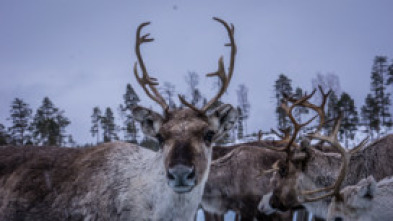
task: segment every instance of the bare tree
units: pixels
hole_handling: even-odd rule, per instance
[[[90,131],[90,132],[93,137],[96,136],[97,138],[97,139],[96,143],[98,144],[100,140],[99,136],[100,134],[101,123],[102,113],[99,107],[97,106],[93,108],[93,112],[91,116],[91,121],[92,125]]]
[[[329,73],[325,74],[317,73],[316,77],[312,79],[312,85],[313,89],[318,89],[319,85],[324,91],[328,91],[330,90],[339,97],[341,93],[341,87],[338,75],[337,75],[333,73]],[[315,94],[317,95],[313,98],[315,99],[318,101],[320,101],[322,99],[320,95],[319,94]]]
[[[199,83],[199,75],[195,72],[188,72],[185,78],[185,80],[189,87],[191,94],[196,88],[197,90],[197,87]]]
[[[192,105],[197,105],[204,100],[202,96],[201,93],[197,87],[199,83],[199,75],[195,72],[188,72],[188,73],[185,78],[185,80],[187,84],[189,87],[189,91]]]
[[[176,108],[176,105],[173,99],[173,98],[175,95],[176,94],[175,87],[172,83],[168,82],[164,82],[163,86],[160,89],[161,93],[163,94],[163,98],[167,101],[170,108]]]
[[[244,133],[246,136],[247,132],[247,120],[249,117],[250,108],[250,104],[248,100],[248,90],[247,86],[244,85],[246,84],[240,84],[237,91],[238,106],[240,107],[242,115],[238,117],[242,118],[242,122],[244,123]]]

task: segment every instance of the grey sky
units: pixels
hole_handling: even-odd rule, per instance
[[[238,52],[234,76],[229,91],[224,100],[236,105],[236,90],[239,83],[248,85],[251,114],[248,124],[250,131],[275,127],[274,107],[272,102],[273,84],[281,72],[293,79],[293,85],[311,90],[311,79],[318,73],[334,73],[339,76],[342,89],[353,96],[358,107],[362,105],[369,88],[371,64],[375,55],[384,55],[393,58],[393,12],[393,1],[385,0],[367,1],[345,0],[323,1],[137,1],[95,1],[43,0],[28,1],[0,0],[0,123],[7,124],[10,103],[16,97],[21,98],[35,109],[40,105],[44,96],[48,96],[58,107],[64,110],[72,123],[68,130],[79,143],[94,141],[89,134],[91,109],[97,105],[103,109],[109,105],[115,110],[122,101],[126,83],[131,83],[142,98],[142,105],[159,109],[145,95],[133,77],[132,66],[136,59],[134,52],[135,30],[140,22],[153,21],[144,31],[150,32],[155,41],[142,47],[142,51],[150,73],[162,82],[169,81],[176,85],[177,92],[187,93],[184,76],[189,71],[195,71],[201,75],[201,88],[205,95],[212,95],[210,81],[202,77],[206,73],[216,70],[219,56],[224,55],[227,65],[229,50],[222,45],[227,42],[227,36],[222,26],[212,20],[213,15],[234,23],[236,30],[235,38],[238,45]]]

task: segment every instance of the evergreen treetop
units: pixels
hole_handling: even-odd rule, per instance
[[[8,118],[11,122],[12,126],[8,128],[9,132],[9,134],[11,137],[11,143],[18,146],[22,146],[31,143],[31,127],[30,127],[32,116],[32,110],[27,103],[25,103],[22,99],[18,98],[15,98],[11,105],[10,114],[10,118]]]

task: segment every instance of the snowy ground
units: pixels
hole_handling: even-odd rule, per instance
[[[227,213],[224,218],[225,221],[234,221],[235,219],[235,213],[231,211]],[[197,217],[197,221],[204,221],[204,216],[202,210],[199,210],[198,213]],[[297,213],[295,212],[293,219],[293,221],[295,221],[297,218]],[[309,221],[313,220],[312,219],[312,217],[310,214],[309,219]]]
[[[227,213],[224,218],[225,221],[234,221],[235,219],[235,213],[231,211]],[[198,213],[197,217],[197,221],[203,221],[205,220],[204,217],[202,210],[199,210]]]

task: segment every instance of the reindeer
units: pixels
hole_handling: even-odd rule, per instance
[[[273,220],[258,212],[257,207],[259,201],[263,195],[272,189],[269,184],[271,173],[267,173],[273,163],[280,159],[284,159],[285,153],[280,153],[263,147],[266,146],[272,146],[271,142],[267,141],[255,142],[257,143],[243,144],[236,147],[230,152],[212,162],[211,168],[202,199],[201,205],[205,212],[223,216],[227,211],[232,210],[238,213],[241,217],[241,221],[254,220],[255,217],[259,220]],[[213,149],[214,153],[217,150]]]
[[[320,87],[323,98],[322,104],[317,106],[308,102],[310,96],[306,96],[296,101],[291,98],[286,99],[294,103],[291,108],[286,108],[286,112],[294,124],[295,129],[304,126],[296,122],[291,113],[293,106],[302,105],[311,108],[316,111],[321,118],[316,133],[310,137],[325,141],[340,150],[340,154],[334,153],[323,153],[307,143],[296,148],[286,148],[287,157],[285,161],[281,161],[276,169],[278,171],[273,175],[272,182],[275,187],[271,193],[265,195],[261,201],[259,207],[260,210],[268,214],[278,211],[284,211],[290,208],[296,207],[301,205],[318,217],[325,218],[332,195],[336,195],[340,186],[354,185],[367,176],[372,175],[378,180],[393,175],[393,165],[390,163],[393,159],[392,147],[393,137],[392,135],[383,138],[364,148],[366,141],[364,139],[354,151],[344,153],[343,149],[337,140],[337,135],[340,121],[338,120],[335,125],[333,131],[329,137],[321,136],[319,132],[324,122],[324,104],[329,93],[325,94]],[[347,176],[343,176],[342,170],[343,165],[346,165]],[[318,197],[314,194],[328,192]],[[339,173],[339,178],[336,183],[334,181]],[[344,160],[349,163],[340,163]],[[293,141],[297,133],[294,133]],[[309,190],[318,188],[312,192]],[[291,143],[288,147],[295,144]]]
[[[157,153],[132,144],[117,142],[103,144],[92,148],[78,149],[46,147],[28,148],[4,147],[0,148],[0,220],[109,220],[172,220],[181,221],[193,219],[201,199],[210,168],[212,150],[211,144],[232,128],[237,118],[236,109],[227,103],[208,113],[209,108],[218,100],[227,89],[233,74],[236,51],[236,45],[234,39],[234,26],[218,18],[212,18],[224,26],[230,39],[231,56],[228,73],[224,70],[223,57],[219,59],[217,71],[206,76],[218,76],[222,83],[220,90],[205,106],[200,109],[192,105],[179,95],[180,100],[186,107],[181,109],[171,110],[156,88],[157,82],[155,78],[149,76],[140,52],[140,45],[153,41],[147,34],[141,36],[141,30],[150,23],[143,23],[137,28],[135,50],[138,61],[134,66],[134,73],[137,80],[149,97],[164,109],[163,115],[143,107],[136,107],[133,111],[136,120],[140,122],[144,134],[158,140],[161,148]],[[138,62],[142,73],[141,77],[138,72]]]
[[[385,220],[391,220],[393,216],[393,212],[392,210],[393,204],[392,200],[393,194],[393,177],[386,178],[378,182],[376,182],[373,176],[369,176],[369,177],[360,181],[355,185],[345,187],[340,193],[341,199],[334,198],[331,203],[328,210],[327,221],[362,221]]]

